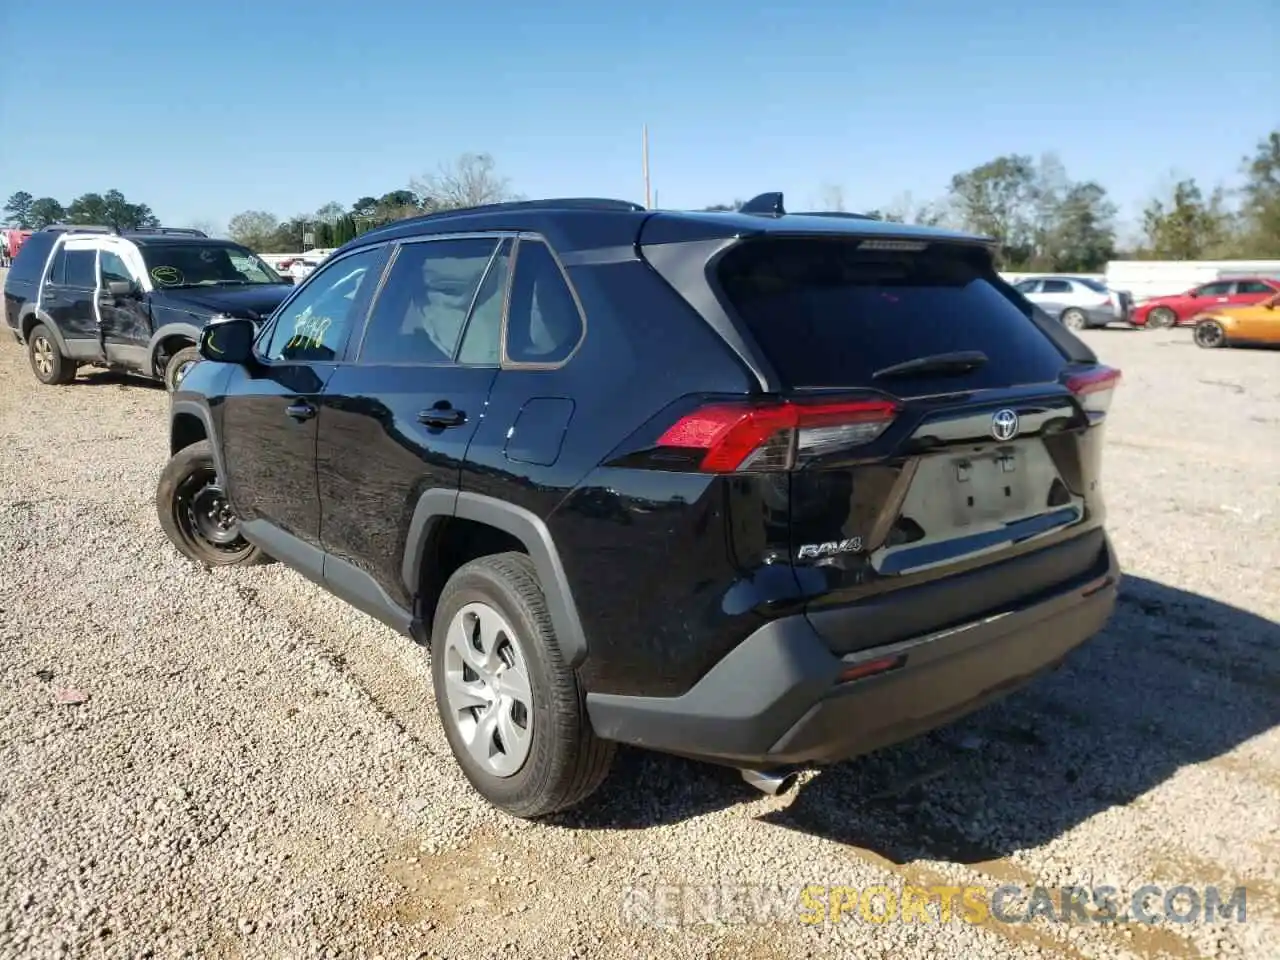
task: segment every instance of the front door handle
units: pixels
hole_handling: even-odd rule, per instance
[[[464,412],[445,405],[438,405],[422,411],[416,416],[419,422],[430,427],[445,428],[463,425],[466,421],[466,416]]]
[[[301,421],[309,420],[315,416],[317,412],[316,408],[312,405],[304,401],[293,403],[285,409],[288,416],[296,420]]]

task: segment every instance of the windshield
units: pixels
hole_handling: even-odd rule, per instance
[[[278,284],[283,282],[280,276],[259,257],[246,248],[232,244],[191,242],[175,243],[139,244],[150,279],[160,288],[185,287],[207,285],[237,285]]]

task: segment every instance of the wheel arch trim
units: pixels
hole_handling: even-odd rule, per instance
[[[204,405],[192,400],[172,400],[169,421],[169,443],[171,456],[177,453],[174,438],[174,428],[180,417],[192,416],[202,422],[205,432],[205,438],[209,441],[212,455],[219,480],[225,487],[227,479],[221,448],[216,439],[211,412]]]
[[[160,346],[164,341],[173,337],[180,337],[190,341],[193,346],[198,345],[201,332],[201,328],[191,323],[178,321],[165,324],[159,328],[151,335],[148,345],[148,353],[153,371],[159,375],[163,376],[163,370],[159,368],[157,361]]]
[[[410,595],[417,595],[427,545],[438,524],[451,517],[482,523],[511,535],[524,545],[537,572],[562,655],[570,668],[576,668],[585,660],[587,649],[585,636],[564,568],[550,532],[544,521],[527,509],[481,494],[435,488],[423,492],[416,503],[409,527],[401,570],[404,586]]]
[[[37,325],[42,325],[49,331],[62,355],[67,358],[69,355],[65,340],[56,322],[45,312],[36,305],[32,305],[19,314],[18,322],[19,330],[23,332],[24,342],[29,342],[30,334],[28,327],[33,328]],[[34,318],[34,322],[29,322],[30,318]]]

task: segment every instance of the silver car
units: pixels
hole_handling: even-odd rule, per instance
[[[1058,319],[1067,327],[1076,330],[1103,326],[1116,321],[1128,322],[1132,306],[1132,298],[1125,292],[1110,291],[1105,284],[1090,278],[1063,276],[1027,278],[1013,286],[1048,314]]]

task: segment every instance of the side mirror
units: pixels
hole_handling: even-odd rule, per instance
[[[215,316],[203,328],[199,339],[198,350],[201,357],[209,361],[242,365],[247,363],[253,358],[253,347],[258,331],[257,325],[251,320],[242,318]]]
[[[129,296],[134,294],[136,289],[135,284],[130,281],[111,281],[106,284],[106,290],[111,296],[116,298]]]

